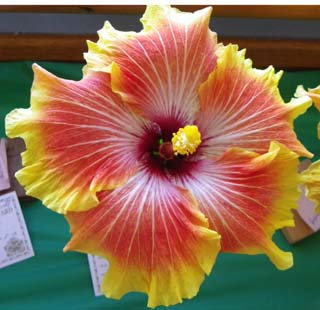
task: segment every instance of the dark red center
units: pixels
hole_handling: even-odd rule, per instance
[[[163,120],[161,119],[156,121],[145,126],[145,133],[141,140],[139,147],[139,155],[145,165],[155,173],[168,173],[173,175],[178,174],[185,173],[191,168],[190,162],[195,159],[194,155],[188,156],[174,155],[171,141],[173,134],[186,125],[182,122],[174,119],[167,119]]]

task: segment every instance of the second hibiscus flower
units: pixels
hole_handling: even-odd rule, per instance
[[[282,73],[275,73],[272,67],[262,70],[253,69],[250,60],[234,45],[224,46],[216,43],[216,34],[209,30],[210,8],[191,13],[183,13],[169,7],[152,6],[147,8],[142,20],[144,28],[141,32],[119,32],[107,22],[99,34],[98,43],[89,42],[83,80],[76,82],[58,78],[34,64],[35,75],[31,96],[31,108],[11,111],[6,120],[7,135],[11,137],[21,136],[26,142],[27,150],[23,155],[24,168],[18,172],[17,177],[29,194],[42,200],[47,207],[65,215],[71,227],[72,237],[65,249],[100,255],[110,260],[110,268],[102,282],[102,290],[108,297],[119,298],[130,290],[149,294],[148,306],[171,305],[196,295],[205,274],[209,274],[219,251],[250,254],[265,253],[278,269],[287,269],[293,265],[292,255],[281,250],[272,242],[272,235],[277,228],[294,225],[291,209],[295,208],[299,196],[297,166],[299,156],[312,156],[297,139],[293,129],[293,120],[311,105],[311,99],[306,95],[285,104],[278,93],[278,82]]]

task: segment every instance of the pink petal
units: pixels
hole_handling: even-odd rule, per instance
[[[208,25],[210,17],[211,9],[207,8],[193,13],[183,13],[170,7],[154,6],[148,6],[142,20],[144,28],[140,33],[126,33],[114,30],[108,22],[99,33],[100,40],[96,43],[89,43],[89,51],[86,57],[88,64],[85,71],[96,70],[105,70],[111,72],[112,80],[112,89],[120,94],[123,99],[145,116],[153,121],[165,118],[171,118],[178,119],[186,124],[192,123],[195,113],[198,109],[198,99],[197,90],[201,82],[205,81],[216,64],[216,35],[209,30]]]
[[[173,185],[166,179],[142,170],[124,186],[113,191],[102,192],[99,196],[101,202],[97,207],[85,212],[68,212],[66,216],[69,222],[73,236],[65,249],[95,254],[107,258],[110,263],[110,268],[102,283],[102,291],[106,296],[118,299],[128,292],[133,291],[145,292],[149,297],[147,306],[169,305],[181,302],[183,298],[191,298],[196,294],[204,278],[204,274],[209,274],[220,247],[220,238],[216,233],[208,229],[208,223],[203,214],[199,211],[193,198],[187,191]]]
[[[300,114],[304,113],[311,104],[311,100],[307,96],[292,100],[289,104],[284,104],[278,89],[278,82],[283,72],[274,73],[274,69],[270,67],[265,70],[257,70],[252,68],[251,59],[245,59],[244,50],[238,52],[238,47],[233,44],[219,49],[217,67],[210,75],[207,81],[201,85],[199,93],[201,110],[196,121],[202,135],[202,150],[206,156],[220,155],[231,146],[239,147],[261,153],[267,152],[271,141],[277,141],[285,145],[302,156],[313,157],[297,139],[293,127],[293,120]]]
[[[21,184],[25,186],[28,194],[42,200],[45,205],[63,214],[67,210],[85,210],[95,206],[98,202],[96,192],[107,189],[112,189],[123,184],[136,172],[138,159],[138,142],[143,133],[143,122],[124,105],[119,97],[111,91],[109,74],[96,72],[90,74],[78,82],[60,79],[36,65],[34,67],[35,77],[31,95],[31,108],[14,110],[7,117],[6,122],[7,134],[11,137],[21,136],[26,142],[27,150],[23,155],[23,162],[24,168],[18,172],[17,177]]]
[[[218,160],[208,160],[197,162],[188,175],[181,175],[177,180],[178,184],[190,190],[198,201],[200,210],[208,217],[211,229],[217,231],[221,236],[222,251],[236,253],[254,254],[265,253],[279,269],[285,269],[292,266],[292,254],[281,251],[273,242],[272,237],[275,230],[286,226],[294,226],[291,209],[296,208],[296,202],[299,197],[298,186],[299,180],[297,170],[298,162],[297,155],[282,145],[273,142],[268,152],[262,155],[236,148],[230,149]]]

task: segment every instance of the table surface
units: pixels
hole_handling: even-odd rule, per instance
[[[23,211],[34,249],[35,257],[0,270],[0,309],[144,309],[146,304],[146,295],[139,293],[130,293],[119,301],[94,296],[86,255],[74,252],[63,254],[62,249],[70,237],[68,226],[63,217],[43,207],[40,202],[22,203]],[[294,267],[286,271],[277,271],[264,255],[253,256],[224,254],[219,255],[212,273],[204,282],[197,297],[170,308],[175,310],[182,309],[301,309],[320,309],[320,232],[293,246],[289,245],[280,232],[277,232],[274,238],[281,249],[293,251],[295,263]],[[4,137],[4,117],[12,109],[18,107],[28,107],[30,91],[33,76],[30,62],[0,63],[0,136]],[[296,122],[298,136],[312,153],[316,154],[315,159],[320,158],[320,143],[316,136],[316,127],[320,118],[318,113],[314,108],[310,108],[307,114],[299,118]],[[286,102],[293,96],[296,86],[302,84],[306,87],[314,87],[320,83],[320,71],[302,71],[298,72],[286,72],[280,83],[280,91]],[[82,74],[82,63],[58,63],[40,62],[46,69],[60,77],[79,80]]]

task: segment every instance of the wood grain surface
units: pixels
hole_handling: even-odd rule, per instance
[[[83,61],[83,52],[87,51],[86,39],[97,41],[97,35],[63,35],[19,34],[2,34],[0,37],[0,61],[15,61],[26,60],[39,61],[43,60],[50,61],[62,61],[79,62]],[[320,40],[284,40],[260,39],[227,38],[219,37],[219,41],[225,44],[232,43],[238,44],[242,48],[247,48],[247,57],[252,59],[255,67],[262,68],[271,64],[280,69],[320,69]]]
[[[213,5],[213,15],[221,17],[239,17],[262,18],[275,18],[298,19],[320,19],[320,5]],[[144,5],[74,5],[67,5],[63,6],[59,5],[24,5],[20,6],[4,5],[0,7],[0,12],[28,12],[51,13],[82,13],[105,14],[139,14],[143,13],[145,9]],[[193,11],[207,6],[205,5],[176,5],[176,7],[184,11]]]

